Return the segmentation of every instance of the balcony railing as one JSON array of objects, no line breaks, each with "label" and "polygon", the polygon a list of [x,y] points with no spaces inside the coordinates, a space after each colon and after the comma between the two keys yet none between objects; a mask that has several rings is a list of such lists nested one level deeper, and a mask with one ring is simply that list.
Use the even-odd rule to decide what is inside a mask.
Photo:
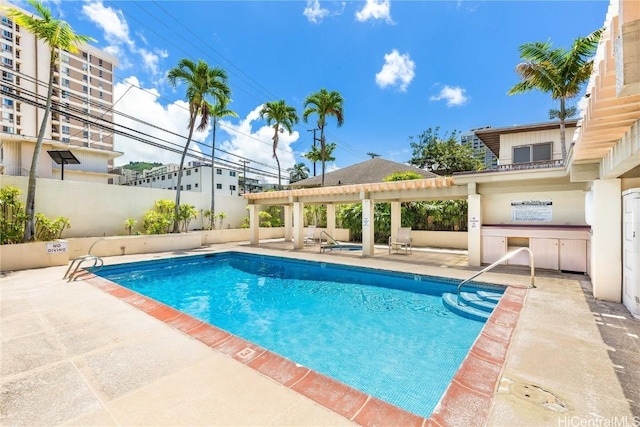
[{"label": "balcony railing", "polygon": [[498,171],[526,170],[531,169],[541,169],[563,167],[565,163],[560,159],[555,160],[542,161],[523,163],[518,163],[502,165],[498,165]]}]

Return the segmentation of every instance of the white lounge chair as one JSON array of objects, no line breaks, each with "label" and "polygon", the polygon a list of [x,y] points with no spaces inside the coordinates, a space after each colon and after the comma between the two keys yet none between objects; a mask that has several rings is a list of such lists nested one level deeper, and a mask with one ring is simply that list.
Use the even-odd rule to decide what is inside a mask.
[{"label": "white lounge chair", "polygon": [[305,232],[303,240],[304,244],[310,243],[314,245],[318,239],[316,239],[315,235],[316,229],[316,225],[309,225],[305,231]]},{"label": "white lounge chair", "polygon": [[398,251],[404,248],[405,254],[412,253],[411,238],[411,227],[399,227],[395,241],[391,235],[389,238],[389,254],[394,248],[396,252],[400,252]]}]

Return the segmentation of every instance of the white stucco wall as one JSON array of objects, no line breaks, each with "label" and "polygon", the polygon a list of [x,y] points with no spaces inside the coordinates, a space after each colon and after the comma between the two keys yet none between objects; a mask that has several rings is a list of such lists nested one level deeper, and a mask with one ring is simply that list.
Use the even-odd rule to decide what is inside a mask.
[{"label": "white stucco wall", "polygon": [[[585,203],[585,191],[574,190],[573,191],[551,192],[530,192],[499,194],[488,194],[482,195],[482,224],[502,224],[557,225],[587,225],[585,221],[584,207]],[[552,222],[533,222],[529,223],[517,222],[513,222],[511,216],[511,202],[522,200],[552,200]]]},{"label": "white stucco wall", "polygon": [[[72,181],[64,181],[48,179],[38,179],[36,190],[36,213],[42,213],[50,218],[65,217],[70,219],[71,228],[64,231],[62,237],[116,236],[125,234],[124,222],[128,217],[139,220],[133,231],[140,230],[145,212],[153,208],[155,200],[175,200],[175,191]],[[238,196],[230,196],[216,195],[216,212],[224,211],[227,215],[221,228],[235,228],[240,226],[247,215],[246,200]],[[194,205],[198,213],[198,217],[190,222],[190,229],[201,229],[208,219],[202,219],[202,212],[210,208],[210,194],[187,191],[181,191],[181,203]],[[28,177],[0,176],[0,186],[12,185],[22,189],[22,201],[26,199]]]}]

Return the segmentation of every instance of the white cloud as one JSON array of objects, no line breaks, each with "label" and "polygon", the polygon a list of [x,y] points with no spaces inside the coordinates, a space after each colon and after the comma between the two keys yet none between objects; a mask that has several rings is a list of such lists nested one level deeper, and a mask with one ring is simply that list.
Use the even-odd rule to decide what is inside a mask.
[{"label": "white cloud", "polygon": [[[114,99],[119,100],[113,109],[125,114],[184,136],[184,139],[118,114],[114,114],[114,123],[151,135],[143,139],[153,141],[163,145],[169,145],[165,140],[175,144],[170,146],[178,149],[180,153],[169,151],[120,135],[115,136],[114,149],[125,154],[115,160],[116,165],[126,164],[130,161],[148,161],[164,163],[179,163],[182,150],[186,141],[188,118],[187,104],[183,101],[177,101],[164,107],[158,100],[160,94],[154,89],[141,90],[136,87],[142,86],[136,77],[129,77],[120,83],[116,83],[114,87]],[[190,148],[197,152],[202,153],[195,141],[205,141],[209,134],[208,130],[204,132],[195,133]],[[132,130],[125,132],[135,134]],[[194,160],[188,157],[186,161]]]},{"label": "white cloud", "polygon": [[313,23],[317,23],[321,22],[323,18],[329,14],[329,10],[321,7],[319,0],[306,0],[306,6],[303,12],[303,15],[306,16],[309,21]]},{"label": "white cloud", "polygon": [[376,74],[376,83],[382,88],[389,86],[393,86],[397,85],[401,91],[405,91],[415,75],[415,63],[413,62],[408,54],[400,54],[395,48],[392,52],[384,55],[385,63],[380,72]]},{"label": "white cloud", "polygon": [[[224,150],[236,155],[252,159],[252,166],[270,172],[277,175],[277,164],[272,155],[272,140],[274,129],[258,118],[262,105],[259,105],[237,124],[221,119],[219,128],[229,135],[228,139],[221,142],[220,147]],[[295,130],[291,135],[285,131],[279,135],[277,155],[281,166],[281,174],[284,184],[288,179],[288,174],[286,170],[296,164],[296,160],[290,145],[299,139],[299,133]],[[225,155],[219,156],[238,163],[237,157]],[[262,125],[256,130],[252,129],[256,121]],[[278,179],[266,177],[267,181],[275,183]],[[217,139],[222,140],[218,134]],[[273,168],[263,166],[268,165]]]},{"label": "white cloud", "polygon": [[[139,48],[136,43],[131,37],[128,24],[122,12],[110,7],[105,7],[101,0],[85,3],[82,7],[82,13],[91,21],[103,30],[105,39],[110,45],[102,49],[115,56],[119,59],[119,70],[125,70],[132,66],[132,61],[126,55],[127,51],[141,58],[146,71],[151,74],[152,78],[157,80],[159,77],[165,75],[160,66],[160,61],[168,56],[167,52],[159,49],[150,50],[143,48]],[[142,34],[137,34],[143,43],[147,43]]]},{"label": "white cloud", "polygon": [[356,12],[356,19],[361,22],[371,19],[379,20],[383,20],[389,23],[393,23],[390,13],[390,0],[366,0],[366,4],[360,11]]},{"label": "white cloud", "polygon": [[462,88],[458,87],[452,87],[445,85],[442,89],[438,95],[431,96],[430,100],[434,101],[445,100],[447,101],[447,107],[458,106],[464,105],[469,99],[469,97],[465,95],[466,90]]}]

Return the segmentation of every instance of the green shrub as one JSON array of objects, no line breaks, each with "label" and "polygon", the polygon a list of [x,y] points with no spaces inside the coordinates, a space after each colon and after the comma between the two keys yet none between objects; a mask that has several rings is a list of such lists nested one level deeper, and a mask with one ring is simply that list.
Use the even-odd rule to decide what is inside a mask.
[{"label": "green shrub", "polygon": [[159,200],[155,202],[153,210],[148,210],[145,214],[143,220],[143,230],[145,234],[163,234],[170,233],[173,227],[175,202],[168,200]]},{"label": "green shrub", "polygon": [[48,218],[42,214],[39,213],[35,215],[36,239],[42,241],[52,241],[61,238],[62,233],[66,228],[70,228],[70,222],[68,218],[63,217],[59,217],[54,220]]},{"label": "green shrub", "polygon": [[27,219],[27,217],[24,204],[19,199],[21,192],[17,187],[7,186],[0,189],[0,208],[1,212],[0,225],[0,243],[4,244],[21,243],[24,233],[24,229]]}]

